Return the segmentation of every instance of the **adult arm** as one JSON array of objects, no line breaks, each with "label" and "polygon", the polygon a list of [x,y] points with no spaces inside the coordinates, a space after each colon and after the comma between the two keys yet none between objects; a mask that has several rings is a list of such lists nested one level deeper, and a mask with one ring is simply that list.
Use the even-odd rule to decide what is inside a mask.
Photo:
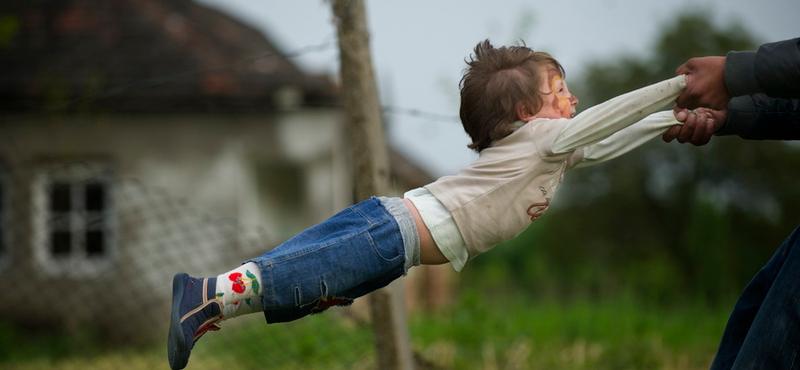
[{"label": "adult arm", "polygon": [[800,100],[800,66],[800,38],[765,44],[760,47],[757,52],[729,52],[726,58],[725,73],[725,82],[732,97],[727,105],[728,119],[716,135],[737,135],[746,139],[771,139],[794,140],[800,139]]},{"label": "adult arm", "polygon": [[726,55],[724,77],[728,92],[733,97],[762,93],[774,98],[800,98],[800,38],[764,44],[756,52],[748,51],[731,51]]},{"label": "adult arm", "polygon": [[[693,58],[677,69],[676,73],[681,74],[688,73],[686,92],[675,100],[679,106],[685,108],[693,108],[699,106],[708,106],[718,109],[725,108],[729,113],[727,119],[719,130],[714,132],[715,135],[738,135],[746,139],[772,139],[795,140],[800,139],[799,130],[798,108],[800,96],[800,38],[765,44],[756,51],[730,51],[725,58],[715,57]],[[708,136],[703,132],[710,129],[706,126],[698,127],[688,121],[684,126],[671,128],[662,138],[668,142],[676,138],[681,142],[689,141],[696,145],[704,145],[707,141],[686,140],[686,138]],[[721,58],[725,63],[719,64]]]},{"label": "adult arm", "polygon": [[758,51],[731,51],[724,58],[716,56],[693,58],[677,68],[676,75],[687,74],[687,89],[675,100],[680,108],[694,109],[701,106],[719,110],[725,108],[731,97],[763,93],[776,98],[800,98],[800,38],[761,45]]},{"label": "adult arm", "polygon": [[800,99],[786,99],[772,98],[762,94],[756,94],[733,98],[728,105],[726,123],[714,134],[719,136],[726,135],[738,135],[744,139],[763,140],[800,140]]}]

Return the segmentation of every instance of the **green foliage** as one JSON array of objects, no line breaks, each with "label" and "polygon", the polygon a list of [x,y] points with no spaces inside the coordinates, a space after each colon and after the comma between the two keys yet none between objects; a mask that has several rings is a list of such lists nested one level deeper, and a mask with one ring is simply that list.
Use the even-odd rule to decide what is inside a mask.
[{"label": "green foliage", "polygon": [[364,368],[364,364],[372,364],[374,360],[374,343],[371,329],[337,313],[347,312],[347,309],[333,308],[323,315],[313,315],[293,322],[270,325],[264,324],[264,318],[260,313],[237,318],[223,323],[223,330],[205,336],[191,358],[199,363],[191,365],[194,369],[201,362],[205,363],[202,368],[215,369],[228,364],[234,364],[242,368],[263,368],[267,363],[269,368],[281,369]]},{"label": "green foliage", "polygon": [[731,50],[752,50],[759,44],[739,22],[730,23],[723,28],[715,26],[706,16],[707,12],[694,10],[679,16],[674,24],[665,25],[662,36],[658,39],[654,52],[656,57],[652,60],[659,73],[656,77],[664,78],[673,74],[676,67],[682,64],[691,57],[699,57],[711,55],[724,55]]},{"label": "green foliage", "polygon": [[24,361],[32,359],[48,362],[56,362],[79,353],[84,356],[98,354],[102,348],[101,341],[97,334],[89,328],[82,328],[78,331],[69,335],[64,335],[55,330],[50,331],[21,327],[5,322],[0,322],[0,364],[9,362]]},{"label": "green foliage", "polygon": [[21,21],[19,15],[7,15],[0,15],[0,48],[4,48],[8,46],[16,36],[19,32],[21,28]]},{"label": "green foliage", "polygon": [[411,328],[415,348],[436,365],[448,369],[707,369],[714,354],[729,311],[725,308],[712,308],[697,301],[685,302],[676,308],[645,304],[630,295],[624,295],[596,300],[577,299],[563,302],[540,298],[521,290],[500,300],[486,299],[486,293],[469,290],[462,294],[462,299],[451,311],[412,317]]},{"label": "green foliage", "polygon": [[[361,325],[345,316],[340,315],[345,309],[333,308],[331,313],[312,316],[286,324],[266,325],[262,315],[254,314],[223,322],[221,331],[205,334],[193,351],[188,368],[200,370],[205,369],[243,368],[298,369],[375,369],[373,334],[369,325]],[[143,347],[138,347],[127,344],[116,346],[104,345],[102,338],[85,329],[73,334],[65,334],[61,332],[29,333],[10,324],[0,325],[0,368],[22,370],[63,369],[158,369],[168,367],[166,353],[166,330],[162,338]]]}]

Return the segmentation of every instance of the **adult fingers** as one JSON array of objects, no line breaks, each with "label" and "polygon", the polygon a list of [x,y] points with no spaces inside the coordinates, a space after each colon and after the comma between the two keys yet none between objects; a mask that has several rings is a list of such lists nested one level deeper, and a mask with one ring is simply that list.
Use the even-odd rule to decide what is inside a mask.
[{"label": "adult fingers", "polygon": [[697,125],[697,114],[690,112],[687,116],[681,129],[677,137],[678,142],[684,143],[690,140],[693,135]]},{"label": "adult fingers", "polygon": [[696,115],[696,122],[695,128],[693,132],[688,141],[697,146],[703,145],[705,144],[704,139],[706,137],[706,133],[711,129],[708,124],[707,117],[705,113],[701,113]]},{"label": "adult fingers", "polygon": [[715,120],[712,118],[707,121],[707,128],[705,134],[702,139],[701,143],[696,143],[697,146],[704,145],[708,143],[713,135],[716,129]]},{"label": "adult fingers", "polygon": [[727,109],[722,109],[724,110],[712,111],[712,116],[714,120],[714,132],[719,129],[726,123],[727,119]]},{"label": "adult fingers", "polygon": [[[681,125],[675,125],[669,128],[662,136],[662,140],[668,143],[672,141],[678,137],[684,129],[684,125],[680,124]],[[673,107],[673,114],[676,120],[682,123],[686,120],[688,114],[688,110],[680,108],[676,103]]]},{"label": "adult fingers", "polygon": [[682,127],[681,125],[675,125],[671,127],[661,136],[663,141],[668,143],[675,139],[679,134]]},{"label": "adult fingers", "polygon": [[676,99],[676,105],[681,108],[688,109],[696,109],[699,105],[698,101],[699,95],[696,90],[694,82],[696,76],[692,74],[686,74],[686,86],[684,90]]},{"label": "adult fingers", "polygon": [[692,71],[689,65],[690,64],[689,61],[688,61],[683,64],[679,66],[676,70],[676,75],[687,74],[691,73]]},{"label": "adult fingers", "polygon": [[673,114],[675,117],[677,121],[684,122],[688,114],[688,110],[680,107],[676,104],[673,107]]}]

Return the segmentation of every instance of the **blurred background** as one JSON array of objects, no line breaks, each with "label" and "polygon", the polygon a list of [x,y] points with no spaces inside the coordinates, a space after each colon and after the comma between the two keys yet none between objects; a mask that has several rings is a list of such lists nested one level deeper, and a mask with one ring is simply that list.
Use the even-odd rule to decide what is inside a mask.
[{"label": "blurred background", "polygon": [[[350,155],[340,98],[336,29],[329,2],[142,0],[31,0],[0,3],[0,278],[3,282],[0,311],[0,367],[12,369],[168,369],[165,347],[171,276],[181,270],[197,276],[217,276],[353,203]],[[798,143],[745,141],[735,137],[717,137],[704,147],[654,142],[610,163],[571,172],[549,212],[519,237],[474,260],[458,275],[448,266],[416,268],[403,280],[411,343],[418,369],[707,369],[729,313],[740,291],[800,221]],[[519,42],[552,53],[566,68],[570,90],[581,99],[579,111],[616,95],[672,76],[676,67],[691,57],[754,49],[761,43],[797,37],[800,5],[791,0],[646,2],[608,0],[551,2],[501,1],[366,3],[372,50],[389,141],[394,196],[456,171],[474,159],[457,118],[458,84],[465,60],[476,43],[488,37],[497,45]],[[375,369],[375,346],[366,303],[285,324],[266,325],[259,313],[230,320],[200,341],[187,368]]]}]

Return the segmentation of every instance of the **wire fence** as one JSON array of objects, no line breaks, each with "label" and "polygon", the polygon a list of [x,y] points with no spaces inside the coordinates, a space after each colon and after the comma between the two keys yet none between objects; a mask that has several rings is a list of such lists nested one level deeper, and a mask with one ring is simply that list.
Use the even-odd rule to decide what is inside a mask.
[{"label": "wire fence", "polygon": [[[26,161],[14,161],[12,155],[0,169],[0,260],[2,264],[0,277],[7,288],[0,290],[0,299],[9,303],[0,307],[0,367],[7,369],[141,369],[167,368],[166,341],[172,275],[183,270],[195,276],[214,276],[236,266],[257,251],[263,252],[277,244],[276,239],[258,227],[200,212],[185,200],[134,179],[122,178],[103,166],[85,162],[62,162],[58,165],[32,165]],[[222,322],[222,330],[208,334],[199,340],[188,365],[188,369],[217,369],[234,364],[241,368],[310,369],[374,369],[376,365],[374,344],[365,301],[351,307],[331,309],[323,315],[316,315],[286,324],[265,325],[263,315],[255,313]]]}]

